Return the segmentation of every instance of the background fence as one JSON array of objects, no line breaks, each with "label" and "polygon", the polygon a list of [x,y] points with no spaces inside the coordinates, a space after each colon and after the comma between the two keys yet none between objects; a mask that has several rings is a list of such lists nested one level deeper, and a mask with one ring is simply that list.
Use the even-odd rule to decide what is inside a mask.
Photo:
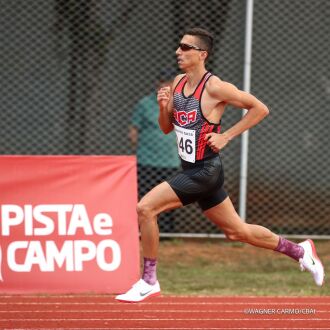
[{"label": "background fence", "polygon": [[[139,0],[0,0],[0,7],[0,133],[0,154],[135,154],[129,135],[135,103],[153,91],[161,70],[167,68],[176,69],[175,51],[184,29],[194,26],[202,26],[214,32],[216,48],[208,67],[212,72],[242,88],[243,82],[245,19],[246,2],[241,0],[169,0],[161,1]],[[329,159],[330,115],[330,60],[329,56],[330,4],[329,0],[254,0],[254,15],[252,73],[251,91],[270,107],[272,113],[264,122],[250,132],[247,222],[265,225],[280,234],[330,235],[330,191]],[[217,228],[206,220],[194,204],[160,218],[161,232],[220,234]],[[226,188],[237,208],[239,190],[240,138],[236,138],[222,153],[226,176]],[[240,119],[241,111],[228,107],[223,119],[224,130]],[[141,187],[147,188],[152,180],[161,180],[161,173],[168,173],[162,168],[156,175],[143,170],[140,179]],[[167,222],[174,217],[173,226]],[[150,131],[157,124],[150,123]]]}]

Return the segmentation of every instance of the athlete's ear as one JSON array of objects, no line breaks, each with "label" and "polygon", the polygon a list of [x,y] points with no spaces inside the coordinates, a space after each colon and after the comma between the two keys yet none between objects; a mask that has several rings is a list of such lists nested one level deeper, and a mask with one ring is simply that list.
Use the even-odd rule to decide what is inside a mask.
[{"label": "athlete's ear", "polygon": [[206,61],[206,60],[208,56],[208,52],[206,51],[200,51],[200,55],[202,60],[205,61]]}]

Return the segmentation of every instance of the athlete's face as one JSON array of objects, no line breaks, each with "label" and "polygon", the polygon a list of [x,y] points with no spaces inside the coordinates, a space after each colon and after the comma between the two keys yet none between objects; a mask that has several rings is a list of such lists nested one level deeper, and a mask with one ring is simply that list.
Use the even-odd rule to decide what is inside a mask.
[{"label": "athlete's face", "polygon": [[207,52],[203,50],[199,44],[199,41],[197,37],[189,35],[185,35],[181,40],[179,46],[176,51],[177,60],[179,68],[185,71],[186,70],[201,63],[199,62],[204,62],[207,56]]}]

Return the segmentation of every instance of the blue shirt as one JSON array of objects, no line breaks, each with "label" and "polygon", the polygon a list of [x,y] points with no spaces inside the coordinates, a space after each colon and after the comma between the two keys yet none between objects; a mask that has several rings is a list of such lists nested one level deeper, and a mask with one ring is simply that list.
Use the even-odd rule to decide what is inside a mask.
[{"label": "blue shirt", "polygon": [[139,165],[150,166],[162,168],[178,168],[180,163],[177,151],[176,142],[176,136],[174,131],[166,135],[161,130],[158,123],[159,110],[156,93],[149,94],[151,95],[146,96],[139,101],[134,108],[132,119],[132,125],[138,129],[137,156]]}]

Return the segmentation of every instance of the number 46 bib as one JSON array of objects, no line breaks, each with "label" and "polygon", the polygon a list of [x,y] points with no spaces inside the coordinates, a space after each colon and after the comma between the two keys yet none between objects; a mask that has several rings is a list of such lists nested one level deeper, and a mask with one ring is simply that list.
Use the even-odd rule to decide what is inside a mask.
[{"label": "number 46 bib", "polygon": [[187,129],[174,125],[177,138],[178,152],[180,157],[184,160],[188,162],[195,163],[195,131],[193,130]]}]

